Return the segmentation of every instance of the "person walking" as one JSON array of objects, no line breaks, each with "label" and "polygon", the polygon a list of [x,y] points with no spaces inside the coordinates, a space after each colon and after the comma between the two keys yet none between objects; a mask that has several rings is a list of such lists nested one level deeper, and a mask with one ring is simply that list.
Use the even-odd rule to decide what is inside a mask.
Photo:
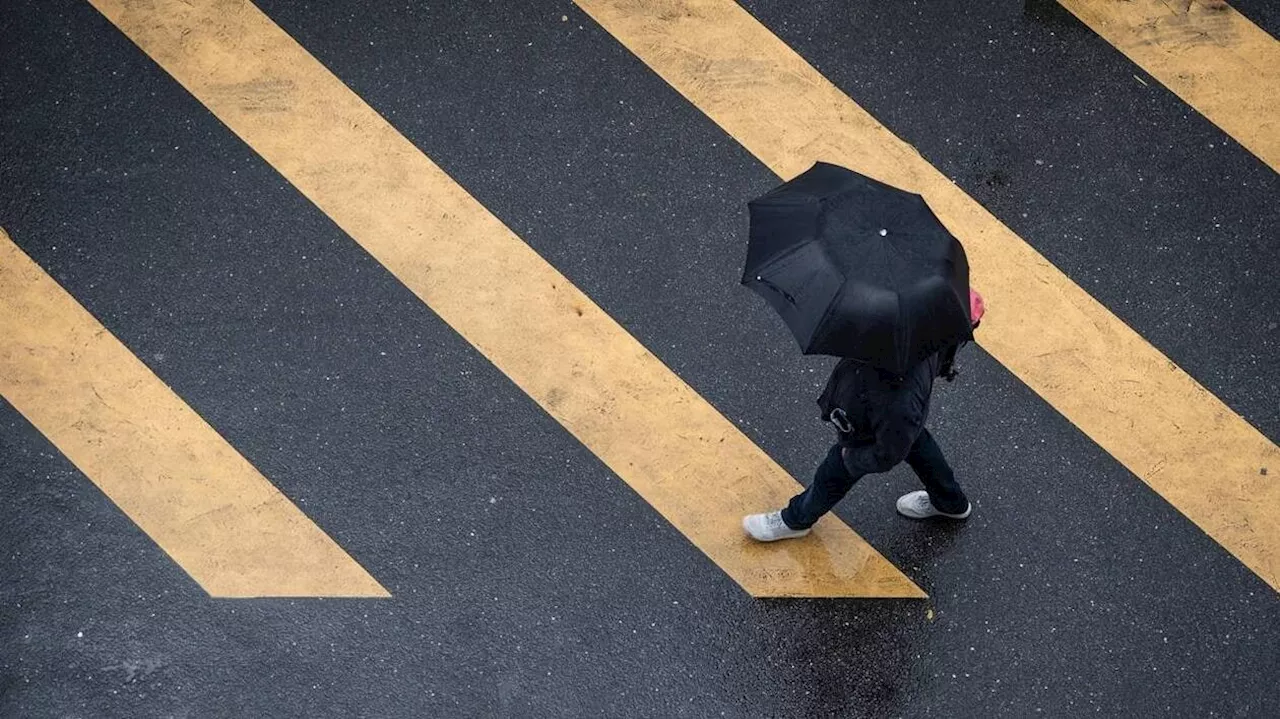
[{"label": "person walking", "polygon": [[[897,512],[912,519],[942,518],[960,521],[969,517],[973,507],[956,479],[942,451],[926,427],[934,379],[940,376],[950,380],[955,376],[952,366],[958,345],[924,358],[903,376],[853,359],[843,359],[836,365],[818,402],[824,419],[834,424],[839,437],[815,472],[812,484],[780,510],[745,516],[742,527],[755,540],[766,542],[805,536],[822,516],[831,510],[864,475],[887,472],[905,460],[920,479],[925,489],[908,493],[897,500]],[[970,317],[975,330],[986,308],[978,292],[970,290]]]},{"label": "person walking", "polygon": [[866,474],[885,472],[905,460],[920,477],[926,489],[901,497],[897,509],[907,517],[965,519],[972,508],[936,442],[925,428],[935,377],[953,377],[954,352],[971,339],[984,308],[980,296],[970,288],[968,258],[962,243],[943,225],[924,197],[832,163],[817,162],[808,170],[748,203],[751,223],[741,283],[762,297],[787,325],[803,353],[840,357],[820,401],[823,419],[835,424],[840,437],[819,467],[811,485],[783,509],[744,517],[744,530],[757,540],[770,541],[802,536]]}]

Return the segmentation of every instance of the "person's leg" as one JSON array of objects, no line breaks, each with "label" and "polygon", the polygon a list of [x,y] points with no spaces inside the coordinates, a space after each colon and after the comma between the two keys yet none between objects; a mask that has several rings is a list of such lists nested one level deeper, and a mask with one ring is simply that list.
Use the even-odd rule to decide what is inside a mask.
[{"label": "person's leg", "polygon": [[814,480],[806,490],[792,499],[781,515],[785,524],[792,529],[799,530],[808,528],[840,501],[860,477],[850,474],[843,461],[842,448],[838,444],[833,446],[815,473]]},{"label": "person's leg", "polygon": [[935,509],[946,514],[962,514],[968,511],[969,502],[963,491],[955,480],[954,474],[940,448],[927,430],[922,429],[906,460],[925,486],[929,499]]}]

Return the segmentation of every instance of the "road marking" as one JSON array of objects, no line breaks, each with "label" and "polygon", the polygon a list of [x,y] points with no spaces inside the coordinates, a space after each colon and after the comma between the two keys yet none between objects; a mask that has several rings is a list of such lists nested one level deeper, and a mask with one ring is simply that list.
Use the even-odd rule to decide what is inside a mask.
[{"label": "road marking", "polygon": [[818,159],[840,164],[924,195],[938,216],[967,247],[975,286],[980,287],[991,308],[978,335],[981,345],[1044,399],[1268,583],[1280,590],[1280,449],[1074,283],[906,144],[886,129],[748,13],[730,0],[670,0],[656,4],[621,0],[575,0],[597,22],[778,175],[793,178]]},{"label": "road marking", "polygon": [[1280,173],[1280,42],[1224,3],[1208,3],[1198,0],[1058,0],[1076,17],[1271,167]]},{"label": "road marking", "polygon": [[265,478],[0,230],[0,393],[213,597],[388,597],[387,591]]},{"label": "road marking", "polygon": [[801,486],[751,441],[253,5],[242,0],[91,0],[92,4],[607,465],[748,592],[756,596],[924,597],[921,590],[843,523],[825,520],[809,538],[782,549],[751,545],[738,524],[744,512],[782,505]]}]

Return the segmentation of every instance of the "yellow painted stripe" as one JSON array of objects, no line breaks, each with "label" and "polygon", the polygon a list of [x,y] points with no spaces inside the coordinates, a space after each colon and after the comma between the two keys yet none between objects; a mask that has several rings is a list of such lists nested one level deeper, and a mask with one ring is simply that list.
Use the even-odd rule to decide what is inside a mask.
[{"label": "yellow painted stripe", "polygon": [[213,597],[307,596],[386,597],[388,592],[269,482],[0,230],[0,393]]},{"label": "yellow painted stripe", "polygon": [[1200,0],[1058,0],[1068,10],[1147,72],[1274,169],[1280,173],[1280,42],[1220,0],[1211,3]]},{"label": "yellow painted stripe", "polygon": [[[922,591],[845,525],[832,518],[808,538],[781,549],[750,545],[741,534],[740,514],[781,505],[800,485],[688,386],[253,5],[239,0],[92,0],[92,4],[604,462],[745,589],[755,596],[922,597]],[[546,477],[548,489],[558,491],[560,478]]]},{"label": "yellow painted stripe", "polygon": [[[859,106],[739,6],[729,0],[669,0],[657,4],[621,0],[576,0],[597,22],[776,173],[791,178],[819,159],[840,164],[924,195],[936,213],[968,249],[974,285],[986,295],[990,309],[979,335],[981,345],[1055,408],[1276,589],[1280,587],[1280,453],[1276,446],[1117,318]],[[1037,478],[1009,476],[1008,486],[1032,485]]]}]

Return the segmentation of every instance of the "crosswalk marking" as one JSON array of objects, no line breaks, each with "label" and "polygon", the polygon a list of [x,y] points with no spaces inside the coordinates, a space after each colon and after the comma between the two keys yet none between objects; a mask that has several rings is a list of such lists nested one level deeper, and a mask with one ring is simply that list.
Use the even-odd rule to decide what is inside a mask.
[{"label": "crosswalk marking", "polygon": [[[782,551],[749,544],[738,523],[743,512],[782,504],[800,485],[751,441],[253,5],[242,0],[91,0],[93,5],[586,446],[747,591],[756,596],[924,597],[920,589],[844,524],[834,519]],[[547,477],[547,488],[556,491],[558,478]]]},{"label": "crosswalk marking", "polygon": [[388,592],[269,482],[0,230],[0,393],[211,595],[217,597],[303,596],[386,597]]},{"label": "crosswalk marking", "polygon": [[[923,193],[940,218],[968,249],[974,283],[986,296],[991,308],[978,335],[980,344],[1037,393],[1274,588],[1280,590],[1280,482],[1275,481],[1280,449],[1121,321],[820,74],[812,66],[731,0],[669,0],[655,4],[624,0],[574,0],[600,25],[781,177],[792,178],[818,159],[844,165],[889,183]],[[1009,478],[1010,482],[1034,482],[1034,478]]]},{"label": "crosswalk marking", "polygon": [[1058,0],[1068,10],[1133,61],[1271,167],[1280,173],[1280,42],[1224,3],[1190,0]]}]

